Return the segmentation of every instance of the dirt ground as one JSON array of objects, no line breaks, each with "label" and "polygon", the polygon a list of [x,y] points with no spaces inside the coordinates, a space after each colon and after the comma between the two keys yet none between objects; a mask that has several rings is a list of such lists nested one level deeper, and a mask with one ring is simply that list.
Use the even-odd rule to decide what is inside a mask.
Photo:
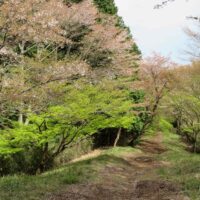
[{"label": "dirt ground", "polygon": [[[189,198],[184,196],[181,191],[181,188],[173,183],[166,181],[160,180],[158,176],[155,173],[155,168],[165,165],[169,165],[171,163],[163,163],[157,160],[156,158],[158,154],[161,154],[167,150],[162,146],[162,136],[163,135],[159,134],[151,140],[143,140],[138,148],[142,150],[141,153],[130,153],[123,156],[124,164],[119,166],[115,165],[113,166],[107,165],[99,172],[101,177],[100,181],[96,182],[90,182],[82,184],[75,184],[69,186],[61,192],[54,194],[50,194],[46,200],[189,200]],[[98,151],[97,157],[99,153]]]}]

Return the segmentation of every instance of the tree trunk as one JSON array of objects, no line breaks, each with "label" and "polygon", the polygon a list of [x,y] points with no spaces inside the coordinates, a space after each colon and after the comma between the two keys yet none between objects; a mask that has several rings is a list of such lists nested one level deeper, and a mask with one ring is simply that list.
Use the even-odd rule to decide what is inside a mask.
[{"label": "tree trunk", "polygon": [[18,121],[20,124],[23,124],[23,114],[20,112],[19,114]]},{"label": "tree trunk", "polygon": [[194,153],[197,153],[197,133],[195,133],[194,142]]},{"label": "tree trunk", "polygon": [[29,104],[28,111],[26,117],[25,124],[26,126],[29,125],[29,118],[31,111],[31,106]]},{"label": "tree trunk", "polygon": [[112,146],[116,147],[121,135],[121,132],[122,128],[119,128],[118,132],[117,133],[116,140],[115,138],[114,145]]},{"label": "tree trunk", "polygon": [[40,174],[44,172],[44,171],[48,169],[48,165],[51,160],[52,157],[51,156],[48,152],[48,149],[49,145],[50,144],[46,143],[44,144],[44,148],[41,153],[42,153],[40,162],[38,164],[37,171],[36,169],[36,174]]}]

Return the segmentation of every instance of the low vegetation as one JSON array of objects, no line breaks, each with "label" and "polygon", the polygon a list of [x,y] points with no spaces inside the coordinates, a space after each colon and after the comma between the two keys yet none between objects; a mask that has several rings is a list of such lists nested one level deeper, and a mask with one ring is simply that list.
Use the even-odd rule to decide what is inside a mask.
[{"label": "low vegetation", "polygon": [[[126,199],[126,192],[122,188],[127,188],[127,195],[132,195],[133,181],[141,175],[136,185],[140,183],[149,184],[148,180],[143,181],[147,176],[146,171],[150,170],[152,180],[156,187],[162,182],[167,189],[177,184],[183,192],[195,200],[200,196],[200,156],[200,100],[200,60],[195,51],[195,58],[189,66],[178,66],[171,62],[169,58],[156,54],[142,60],[142,54],[132,37],[129,29],[118,15],[114,0],[91,0],[91,2],[84,0],[51,0],[47,1],[35,0],[16,0],[0,1],[0,150],[0,200],[40,200],[69,189],[70,185],[77,186],[84,184],[88,187],[92,184],[98,185],[103,178],[109,178],[105,186],[116,181],[117,186],[108,191],[113,194],[118,194],[116,190],[122,191],[121,199]],[[165,145],[160,155],[142,149],[143,142],[147,140],[154,145]],[[97,148],[101,149],[98,156],[83,160],[75,161],[74,159]],[[188,31],[189,36],[199,45],[199,33]],[[173,191],[168,191],[173,198]],[[139,187],[139,195],[142,195]],[[112,174],[116,175],[113,180]]]},{"label": "low vegetation", "polygon": [[111,14],[112,15],[117,14],[118,9],[117,8],[115,5],[114,0],[94,0],[95,5],[97,5],[98,9],[102,12],[107,14]]},{"label": "low vegetation", "polygon": [[170,124],[170,123],[163,119],[163,120],[160,121],[160,130],[162,131],[164,138],[164,144],[167,149],[167,150],[164,154],[160,155],[159,159],[167,163],[167,167],[163,167],[157,170],[159,175],[164,179],[167,180],[174,182],[181,186],[184,192],[193,200],[198,200],[198,199],[200,195],[200,169],[199,165],[200,161],[200,157],[198,154],[194,154],[188,151],[187,149],[187,145],[182,141],[180,136],[173,132],[172,133],[173,128]]},{"label": "low vegetation", "polygon": [[30,200],[38,200],[48,195],[48,193],[55,193],[64,189],[67,185],[87,182],[89,181],[101,179],[99,172],[103,169],[106,164],[112,165],[116,165],[120,166],[123,162],[123,158],[122,160],[119,156],[129,153],[137,152],[139,150],[135,150],[132,148],[121,148],[116,147],[116,148],[108,150],[102,151],[101,155],[97,157],[81,161],[71,164],[67,164],[67,165],[51,171],[43,173],[42,175],[31,176],[23,175],[8,176],[0,179],[0,199],[8,200],[12,199],[13,200],[25,199]]}]

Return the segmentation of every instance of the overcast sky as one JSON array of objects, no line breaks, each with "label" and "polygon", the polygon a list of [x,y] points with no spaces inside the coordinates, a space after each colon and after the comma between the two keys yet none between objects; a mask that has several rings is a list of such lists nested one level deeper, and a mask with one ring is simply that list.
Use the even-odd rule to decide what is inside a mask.
[{"label": "overcast sky", "polygon": [[184,27],[192,26],[193,23],[192,20],[187,20],[186,16],[196,15],[200,16],[200,0],[177,0],[169,4],[165,7],[161,9],[153,9],[154,5],[162,0],[115,0],[119,10],[119,15],[122,16],[125,22],[130,28],[133,35],[144,56],[148,56],[154,51],[159,52],[163,55],[167,56],[171,56],[173,60],[179,63],[186,63],[184,50],[189,42],[183,31]]}]

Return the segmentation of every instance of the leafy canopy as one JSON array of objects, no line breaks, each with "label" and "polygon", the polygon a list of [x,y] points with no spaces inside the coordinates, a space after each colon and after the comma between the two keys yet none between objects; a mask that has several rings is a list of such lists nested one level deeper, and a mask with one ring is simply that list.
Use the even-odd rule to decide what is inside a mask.
[{"label": "leafy canopy", "polygon": [[81,86],[79,82],[75,89],[74,85],[66,87],[66,95],[64,99],[64,103],[61,105],[50,106],[47,111],[43,113],[30,115],[29,120],[30,121],[29,125],[24,125],[14,124],[14,128],[4,131],[3,132],[0,145],[1,153],[2,154],[14,153],[18,151],[22,151],[34,147],[43,147],[47,142],[49,147],[48,151],[53,155],[56,154],[60,145],[63,145],[63,150],[70,144],[88,135],[92,135],[102,129],[112,127],[119,127],[130,128],[134,120],[133,114],[130,110],[131,106],[131,102],[128,98],[128,94],[126,91],[118,89],[115,85],[109,86],[108,83],[97,86],[91,85]]}]

